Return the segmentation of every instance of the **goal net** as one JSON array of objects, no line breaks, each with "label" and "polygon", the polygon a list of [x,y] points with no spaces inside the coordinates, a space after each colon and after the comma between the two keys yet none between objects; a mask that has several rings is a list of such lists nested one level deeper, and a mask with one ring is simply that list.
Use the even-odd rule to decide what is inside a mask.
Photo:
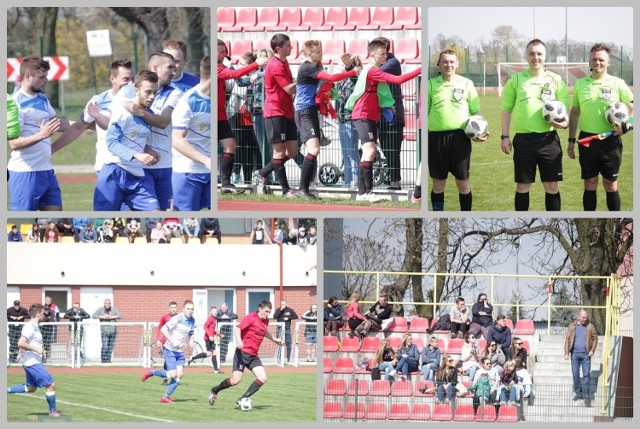
[{"label": "goal net", "polygon": [[[589,64],[585,62],[581,62],[577,63],[545,63],[545,69],[556,73],[560,75],[568,86],[572,86],[575,84],[576,80],[589,74]],[[528,67],[528,63],[505,63],[496,63],[498,78],[498,92],[499,96],[502,96],[504,86],[511,75],[526,70]]]}]

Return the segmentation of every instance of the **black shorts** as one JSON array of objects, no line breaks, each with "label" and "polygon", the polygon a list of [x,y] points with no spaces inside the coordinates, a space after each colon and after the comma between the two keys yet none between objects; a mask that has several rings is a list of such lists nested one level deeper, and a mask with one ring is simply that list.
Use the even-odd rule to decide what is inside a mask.
[{"label": "black shorts", "polygon": [[470,159],[472,148],[471,139],[465,135],[464,130],[453,130],[451,131],[438,131],[428,132],[428,164],[430,177],[441,180],[446,180],[449,172],[458,180],[468,180],[470,175]]},{"label": "black shorts", "polygon": [[220,120],[222,121],[218,121],[218,141],[225,139],[231,138],[235,138],[228,120]]},{"label": "black shorts", "polygon": [[376,143],[378,139],[378,129],[377,122],[365,119],[354,119],[353,123],[355,126],[361,144],[369,143],[371,142]]},{"label": "black shorts", "polygon": [[215,342],[207,340],[205,342],[206,350],[209,351],[215,351],[216,347]]},{"label": "black shorts", "polygon": [[263,365],[259,357],[242,351],[241,349],[236,349],[234,354],[233,363],[233,371],[238,371],[243,372],[245,368],[252,370],[256,367]]},{"label": "black shorts", "polygon": [[[578,146],[579,154],[579,160],[581,168],[581,179],[588,179],[596,177],[600,174],[606,179],[610,181],[617,181],[622,159],[623,146],[621,136],[611,136],[603,140],[596,140],[591,142],[588,148],[582,145]],[[594,134],[581,132],[580,131],[579,138],[584,138]]]},{"label": "black shorts", "polygon": [[320,125],[317,106],[305,109],[302,109],[295,112],[295,122],[300,135],[300,139],[303,144],[307,142],[310,139],[315,138],[319,138]]},{"label": "black shorts", "polygon": [[513,140],[515,179],[515,183],[534,183],[536,178],[536,166],[540,171],[540,177],[542,182],[555,182],[563,180],[562,171],[562,150],[559,137],[556,131],[551,131],[544,133],[526,133],[516,134]]},{"label": "black shorts", "polygon": [[297,133],[296,124],[293,118],[288,118],[281,116],[277,116],[264,119],[264,124],[267,140],[270,144],[277,143],[282,143],[288,141],[297,141]]}]

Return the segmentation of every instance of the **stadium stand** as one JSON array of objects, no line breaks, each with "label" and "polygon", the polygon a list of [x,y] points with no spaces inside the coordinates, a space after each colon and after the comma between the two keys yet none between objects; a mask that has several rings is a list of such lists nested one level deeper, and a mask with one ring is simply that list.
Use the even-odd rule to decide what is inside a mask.
[{"label": "stadium stand", "polygon": [[232,31],[236,23],[236,9],[232,7],[224,7],[218,9],[217,14],[217,20],[218,32],[225,31]]},{"label": "stadium stand", "polygon": [[393,320],[386,330],[386,332],[391,333],[404,333],[408,331],[409,330],[408,325],[406,318],[395,316],[397,317],[393,317]]},{"label": "stadium stand", "polygon": [[412,382],[407,380],[407,381],[398,380],[393,383],[391,390],[391,396],[396,397],[411,397],[413,393]]},{"label": "stadium stand", "polygon": [[368,58],[368,39],[351,39],[348,43],[347,51],[352,55],[357,55],[363,60]]},{"label": "stadium stand", "polygon": [[397,10],[394,22],[390,24],[381,26],[381,30],[392,30],[415,29],[420,29],[419,22],[418,7],[398,7]]},{"label": "stadium stand", "polygon": [[244,31],[251,32],[263,32],[268,27],[278,27],[280,20],[280,12],[279,8],[275,7],[266,7],[261,9],[259,13],[259,17],[256,25],[252,26],[245,27]]},{"label": "stadium stand", "polygon": [[324,357],[323,360],[323,373],[327,374],[332,372],[333,362],[332,364],[332,359],[329,357]]},{"label": "stadium stand", "polygon": [[247,30],[256,26],[258,22],[258,16],[256,8],[240,8],[237,14],[237,18],[236,23],[232,30],[228,31],[237,32],[250,31],[252,30]]},{"label": "stadium stand", "polygon": [[376,7],[373,11],[369,24],[363,25],[358,25],[358,30],[380,30],[380,27],[386,25],[391,25],[393,22],[395,17],[394,8],[392,7]]},{"label": "stadium stand", "polygon": [[387,416],[387,407],[386,403],[374,402],[369,402],[367,406],[365,414],[365,418],[369,420],[386,420]]},{"label": "stadium stand", "polygon": [[296,27],[300,26],[302,22],[302,10],[298,7],[291,8],[284,8],[281,11],[280,23],[276,26],[267,28],[267,31],[281,32],[285,31],[289,31]]},{"label": "stadium stand", "polygon": [[325,353],[334,353],[338,351],[339,349],[339,345],[337,337],[331,336],[323,336],[323,348]]},{"label": "stadium stand", "polygon": [[452,420],[458,422],[470,422],[474,421],[475,415],[474,417],[474,412],[473,405],[465,404],[461,404],[456,406],[454,415]]},{"label": "stadium stand", "polygon": [[328,396],[345,396],[346,392],[346,381],[343,379],[329,379],[325,387],[324,394]]},{"label": "stadium stand", "polygon": [[358,402],[357,405],[353,402],[347,402],[346,409],[344,413],[344,418],[349,419],[363,419],[365,414],[365,404],[362,402]]},{"label": "stadium stand", "polygon": [[297,25],[289,26],[288,31],[309,31],[315,28],[321,27],[324,23],[325,16],[324,15],[324,8],[320,7],[310,7],[305,9],[301,22]]},{"label": "stadium stand", "polygon": [[[415,384],[414,397],[433,397],[435,394],[434,390],[435,386],[434,382],[429,380],[420,380]],[[425,393],[422,393],[421,390],[426,389],[431,389]]]},{"label": "stadium stand", "polygon": [[343,410],[342,403],[338,402],[325,402],[323,408],[323,417],[326,419],[341,419],[343,416]]},{"label": "stadium stand", "polygon": [[335,360],[332,372],[336,374],[352,374],[354,370],[354,363],[352,358],[348,357],[339,357]]},{"label": "stadium stand", "polygon": [[503,405],[505,406],[500,406],[496,422],[509,423],[518,422],[518,410],[517,406],[511,405]]},{"label": "stadium stand", "polygon": [[352,7],[349,13],[348,23],[343,26],[334,26],[334,31],[352,31],[365,25],[367,25],[371,22],[370,9],[369,7]]},{"label": "stadium stand", "polygon": [[461,355],[462,349],[463,343],[464,345],[464,339],[455,338],[454,339],[450,339],[446,347],[446,353],[450,355]]},{"label": "stadium stand", "polygon": [[423,421],[427,421],[431,420],[431,408],[429,404],[423,403],[415,403],[412,405],[410,419],[414,420]]},{"label": "stadium stand", "polygon": [[271,50],[271,48],[270,39],[259,39],[255,41],[254,46],[255,51],[259,51],[263,49]]},{"label": "stadium stand", "polygon": [[340,353],[357,353],[360,349],[360,343],[358,338],[352,338],[345,336],[342,340],[339,350]]},{"label": "stadium stand", "polygon": [[413,38],[402,38],[396,41],[394,54],[398,60],[405,64],[420,64],[421,62],[420,54],[419,49],[419,43],[417,39]]},{"label": "stadium stand", "polygon": [[339,27],[347,25],[347,7],[331,7],[327,10],[325,22],[323,28],[312,28],[313,30],[328,31],[332,31],[335,27]]},{"label": "stadium stand", "polygon": [[326,41],[325,46],[323,50],[323,64],[336,63],[340,62],[340,57],[346,52],[345,47],[345,41],[341,39],[330,39]]},{"label": "stadium stand", "polygon": [[516,322],[515,328],[512,332],[514,336],[528,335],[532,335],[535,333],[535,329],[533,320],[525,319],[521,319]]},{"label": "stadium stand", "polygon": [[379,347],[380,343],[380,338],[376,337],[365,337],[362,341],[360,348],[360,352],[363,353],[375,353]]},{"label": "stadium stand", "polygon": [[409,420],[410,414],[409,404],[405,403],[392,403],[390,411],[388,415],[388,420]]},{"label": "stadium stand", "polygon": [[451,404],[435,404],[433,412],[430,420],[437,421],[451,421],[453,416]]},{"label": "stadium stand", "polygon": [[234,40],[232,46],[230,54],[231,60],[233,63],[237,63],[244,54],[248,52],[253,52],[253,44],[252,40],[248,40],[238,39],[239,40]]},{"label": "stadium stand", "polygon": [[[426,333],[426,332],[429,327],[429,322],[428,318],[418,317],[411,318],[411,321],[409,327],[409,332],[414,333],[418,333],[422,334]],[[405,126],[406,128],[406,123]]]},{"label": "stadium stand", "polygon": [[390,395],[390,384],[389,380],[373,380],[369,392],[369,396],[385,396],[385,397]]},{"label": "stadium stand", "polygon": [[475,422],[494,422],[496,419],[496,413],[494,405],[479,405],[475,418]]},{"label": "stadium stand", "polygon": [[369,384],[367,380],[363,379],[350,379],[349,382],[346,393],[347,396],[368,396],[369,392]]}]

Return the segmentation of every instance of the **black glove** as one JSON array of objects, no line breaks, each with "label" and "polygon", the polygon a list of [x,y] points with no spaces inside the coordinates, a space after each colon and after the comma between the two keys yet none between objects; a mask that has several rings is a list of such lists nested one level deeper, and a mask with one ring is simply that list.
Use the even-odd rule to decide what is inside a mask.
[{"label": "black glove", "polygon": [[633,130],[633,123],[631,123],[627,121],[628,122],[625,122],[621,123],[621,127],[624,135],[625,134],[629,131],[632,130]]}]

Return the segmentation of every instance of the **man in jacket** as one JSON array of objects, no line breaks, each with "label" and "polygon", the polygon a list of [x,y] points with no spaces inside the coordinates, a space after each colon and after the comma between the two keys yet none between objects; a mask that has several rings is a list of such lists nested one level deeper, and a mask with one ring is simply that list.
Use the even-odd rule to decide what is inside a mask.
[{"label": "man in jacket", "polygon": [[[574,397],[574,401],[584,399],[586,408],[591,406],[590,385],[591,358],[594,354],[596,350],[598,341],[598,335],[593,324],[589,322],[586,310],[579,310],[576,320],[569,325],[564,347],[564,357],[567,361],[571,354],[571,363],[573,379]],[[580,367],[582,370],[582,379],[580,376]]]}]

